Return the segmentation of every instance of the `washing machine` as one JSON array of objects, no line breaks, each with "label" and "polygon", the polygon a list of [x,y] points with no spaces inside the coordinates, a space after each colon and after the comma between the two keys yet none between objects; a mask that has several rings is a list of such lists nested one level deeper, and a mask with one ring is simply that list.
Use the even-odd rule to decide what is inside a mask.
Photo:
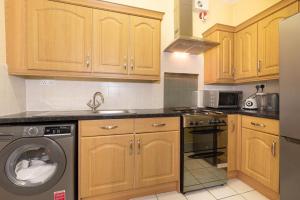
[{"label": "washing machine", "polygon": [[0,200],[75,200],[76,197],[75,192],[75,171],[76,155],[75,151],[76,141],[75,137],[77,128],[76,123],[66,123],[62,124],[30,125],[4,126],[0,126]]}]

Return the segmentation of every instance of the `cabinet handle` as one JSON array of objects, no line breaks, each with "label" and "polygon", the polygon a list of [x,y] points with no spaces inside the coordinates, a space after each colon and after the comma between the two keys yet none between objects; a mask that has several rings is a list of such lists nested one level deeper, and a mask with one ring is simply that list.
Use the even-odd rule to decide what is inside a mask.
[{"label": "cabinet handle", "polygon": [[130,140],[129,145],[129,154],[132,155],[134,150],[133,144],[133,140]]},{"label": "cabinet handle", "polygon": [[261,60],[258,60],[257,67],[257,71],[260,72],[261,72]]},{"label": "cabinet handle", "polygon": [[233,122],[231,122],[231,132],[234,133],[236,128],[235,125],[235,123]]},{"label": "cabinet handle", "polygon": [[118,128],[118,126],[114,125],[116,126],[108,126],[100,127],[105,130],[110,130]]},{"label": "cabinet handle", "polygon": [[251,125],[258,127],[266,128],[265,127],[267,126],[265,124],[255,123],[256,122],[251,122]]},{"label": "cabinet handle", "polygon": [[271,151],[274,158],[276,155],[276,142],[273,142],[272,145]]},{"label": "cabinet handle", "polygon": [[233,66],[232,71],[232,76],[236,75],[235,74],[235,68]]},{"label": "cabinet handle", "polygon": [[127,70],[127,58],[128,57],[124,56],[124,65],[123,65],[125,70]]},{"label": "cabinet handle", "polygon": [[90,62],[91,64],[90,60],[90,56],[87,56],[86,61],[86,65],[88,69],[90,66]]},{"label": "cabinet handle", "polygon": [[141,152],[141,141],[139,138],[137,141],[137,154],[140,154]]},{"label": "cabinet handle", "polygon": [[163,127],[167,125],[164,123],[155,123],[151,125],[154,127]]},{"label": "cabinet handle", "polygon": [[131,69],[133,72],[134,68],[134,59],[135,58],[131,57]]}]

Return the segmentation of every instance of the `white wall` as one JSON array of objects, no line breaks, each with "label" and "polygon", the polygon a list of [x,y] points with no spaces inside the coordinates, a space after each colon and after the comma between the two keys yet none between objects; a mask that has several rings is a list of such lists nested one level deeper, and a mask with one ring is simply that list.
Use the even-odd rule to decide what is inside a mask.
[{"label": "white wall", "polygon": [[25,109],[25,82],[23,79],[9,76],[7,72],[6,60],[5,57],[6,57],[5,50],[5,31],[4,4],[4,0],[0,0],[0,116],[3,115],[11,114],[24,111]]}]

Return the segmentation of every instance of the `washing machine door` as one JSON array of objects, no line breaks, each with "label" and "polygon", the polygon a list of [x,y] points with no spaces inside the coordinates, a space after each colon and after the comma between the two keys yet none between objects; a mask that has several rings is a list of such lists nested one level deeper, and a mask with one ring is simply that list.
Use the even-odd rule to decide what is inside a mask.
[{"label": "washing machine door", "polygon": [[14,194],[25,195],[31,195],[43,193],[56,185],[63,175],[66,167],[66,157],[64,152],[60,145],[53,140],[46,137],[41,137],[37,138],[21,138],[7,145],[0,153],[0,187],[1,187]]}]

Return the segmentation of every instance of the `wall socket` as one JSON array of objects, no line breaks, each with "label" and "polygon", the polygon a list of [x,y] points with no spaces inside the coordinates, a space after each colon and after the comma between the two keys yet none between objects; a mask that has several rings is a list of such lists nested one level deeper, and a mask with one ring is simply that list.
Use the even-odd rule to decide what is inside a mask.
[{"label": "wall socket", "polygon": [[41,80],[40,83],[41,86],[50,86],[55,85],[55,81],[53,80]]}]

